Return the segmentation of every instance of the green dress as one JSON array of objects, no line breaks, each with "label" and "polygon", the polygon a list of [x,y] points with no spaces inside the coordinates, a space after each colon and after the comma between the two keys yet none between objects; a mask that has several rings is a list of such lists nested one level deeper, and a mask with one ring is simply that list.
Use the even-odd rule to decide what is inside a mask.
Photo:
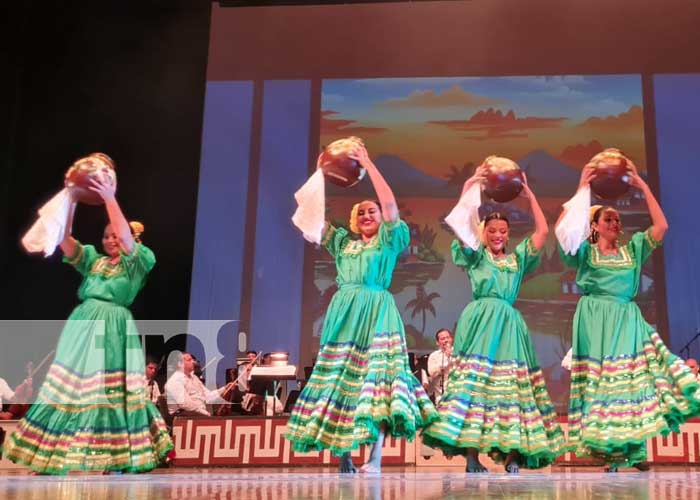
[{"label": "green dress", "polygon": [[529,239],[525,238],[512,253],[498,260],[483,246],[475,251],[456,240],[452,243],[453,262],[467,271],[472,287],[474,300],[466,306],[459,319],[456,329],[451,368],[446,389],[438,407],[441,420],[424,430],[423,439],[428,446],[440,448],[449,456],[466,453],[466,448],[475,448],[492,456],[497,461],[503,461],[509,452],[515,450],[520,454],[520,466],[528,468],[539,468],[549,464],[564,451],[565,439],[548,393],[529,332],[521,314],[514,306],[524,275],[537,267],[541,256]]},{"label": "green dress", "polygon": [[680,358],[670,352],[652,326],[645,321],[638,306],[633,300],[639,289],[642,264],[659,244],[648,231],[635,233],[627,244],[619,248],[617,255],[602,255],[596,246],[584,240],[575,255],[560,254],[566,264],[577,268],[576,284],[584,295],[579,299],[573,322],[571,385],[569,413],[569,443],[576,448],[577,455],[597,457],[614,464],[631,465],[646,460],[646,440],[657,435],[679,430],[679,425],[692,416],[700,414],[700,395],[698,383]]},{"label": "green dress", "polygon": [[381,424],[386,423],[388,435],[412,439],[418,429],[439,417],[424,390],[409,368],[403,323],[393,297],[388,290],[398,256],[407,248],[410,239],[408,226],[401,220],[391,223],[382,223],[376,236],[366,243],[351,239],[345,229],[329,226],[322,243],[336,261],[338,290],[331,300],[324,322],[318,357],[311,376],[299,397],[289,419],[285,436],[293,443],[293,450],[300,452],[329,449],[338,456],[363,444],[376,441]]},{"label": "green dress", "polygon": [[60,336],[55,357],[35,402],[5,444],[4,451],[6,458],[43,474],[64,474],[70,471],[109,471],[142,472],[154,469],[173,447],[164,422],[157,408],[145,398],[144,361],[140,339],[128,307],[133,301],[155,263],[154,253],[145,246],[136,243],[130,255],[123,254],[117,264],[113,265],[91,245],[78,245],[75,255],[63,258],[84,276],[78,292],[81,303],[72,312]]}]

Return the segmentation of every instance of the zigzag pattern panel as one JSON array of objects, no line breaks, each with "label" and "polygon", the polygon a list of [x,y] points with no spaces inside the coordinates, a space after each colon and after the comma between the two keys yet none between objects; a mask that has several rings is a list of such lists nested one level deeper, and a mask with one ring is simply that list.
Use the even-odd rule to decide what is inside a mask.
[{"label": "zigzag pattern panel", "polygon": [[[337,465],[339,460],[328,451],[304,453],[292,452],[290,442],[283,438],[286,427],[287,417],[259,418],[211,418],[176,419],[173,429],[176,451],[175,464],[179,466],[200,466],[204,465],[225,466],[312,465]],[[693,419],[682,426],[680,434],[671,434],[665,437],[660,436],[647,441],[648,461],[654,463],[700,463],[700,419]],[[422,448],[422,444],[389,437],[385,441],[383,451],[384,465],[450,466],[463,466],[463,459],[457,458],[450,460],[445,459],[441,452]],[[597,463],[589,458],[580,458],[569,452],[557,458],[556,465],[589,465]],[[352,454],[356,462],[367,461],[370,448],[362,446]],[[565,417],[561,423],[563,433],[569,432]]]},{"label": "zigzag pattern panel", "polygon": [[[700,419],[692,419],[681,426],[679,433],[672,433],[665,437],[659,436],[647,441],[647,461],[654,463],[700,463]],[[570,452],[561,456],[556,460],[556,464],[586,465],[596,463],[593,459],[582,457],[576,457],[574,453]],[[568,426],[566,422],[561,422],[562,429],[568,438]]]},{"label": "zigzag pattern panel", "polygon": [[[283,438],[286,429],[287,417],[262,418],[210,418],[176,419],[173,425],[173,434],[176,451],[175,466],[192,466],[211,465],[220,466],[243,465],[247,466],[278,465],[337,465],[339,460],[328,451],[304,453],[297,453],[292,451],[290,442]],[[407,463],[407,459],[415,460],[412,455],[407,456],[407,444],[404,440],[388,437],[385,441],[383,449],[384,463],[388,465],[401,465]],[[369,447],[362,446],[351,455],[359,461],[366,461],[369,455]]]}]

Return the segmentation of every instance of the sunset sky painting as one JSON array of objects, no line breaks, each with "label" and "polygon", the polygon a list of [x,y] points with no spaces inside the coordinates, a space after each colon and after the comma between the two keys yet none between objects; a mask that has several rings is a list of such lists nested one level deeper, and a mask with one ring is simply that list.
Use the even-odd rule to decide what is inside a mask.
[{"label": "sunset sky painting", "polygon": [[429,174],[440,176],[450,164],[460,164],[466,161],[476,162],[495,152],[516,159],[540,149],[576,168],[593,154],[597,142],[604,147],[615,145],[622,149],[642,168],[644,155],[641,79],[638,75],[597,76],[505,77],[330,80],[323,81],[321,143],[325,144],[340,136],[355,135],[362,136],[373,154],[399,154],[404,160]]}]

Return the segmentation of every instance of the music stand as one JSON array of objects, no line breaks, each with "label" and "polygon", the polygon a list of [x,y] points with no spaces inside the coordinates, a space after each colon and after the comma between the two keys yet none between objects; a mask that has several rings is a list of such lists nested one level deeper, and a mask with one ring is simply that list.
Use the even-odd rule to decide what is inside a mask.
[{"label": "music stand", "polygon": [[[290,374],[272,374],[256,373],[256,369],[254,368],[251,374],[250,382],[252,388],[254,382],[267,386],[270,381],[273,385],[273,398],[277,397],[277,393],[279,385],[279,382],[283,381],[296,380],[296,373]],[[264,416],[267,416],[267,390],[265,390],[263,409]],[[275,409],[274,398],[273,401],[273,410],[272,415],[274,416],[276,412]],[[259,370],[267,367],[255,367]]]}]

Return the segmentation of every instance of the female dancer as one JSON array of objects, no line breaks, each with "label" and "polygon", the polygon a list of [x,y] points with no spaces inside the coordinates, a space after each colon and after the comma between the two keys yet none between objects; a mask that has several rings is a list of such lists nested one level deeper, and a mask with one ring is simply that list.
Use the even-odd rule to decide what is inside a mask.
[{"label": "female dancer", "polygon": [[[356,472],[349,452],[364,443],[373,443],[370,459],[362,468],[362,472],[380,472],[381,450],[385,434],[412,439],[417,430],[437,418],[437,413],[418,380],[411,374],[408,362],[404,327],[392,295],[388,291],[397,258],[408,246],[410,239],[408,227],[399,217],[396,201],[390,188],[369,157],[364,146],[358,145],[351,155],[367,171],[380,202],[362,201],[354,206],[350,218],[350,229],[360,237],[352,239],[346,230],[326,223],[322,243],[336,261],[338,290],[332,299],[325,318],[317,362],[307,384],[297,400],[288,423],[286,437],[292,441],[294,450],[304,452],[311,450],[329,449],[341,457],[340,472]],[[325,211],[322,203],[317,209],[322,217]],[[305,202],[297,196],[302,210]]]},{"label": "female dancer", "polygon": [[[73,265],[84,278],[77,294],[82,303],[74,309],[60,337],[55,358],[35,402],[5,445],[5,456],[14,462],[23,464],[39,474],[64,474],[72,470],[111,472],[144,472],[155,468],[173,447],[164,423],[156,407],[145,398],[144,360],[139,336],[128,307],[136,297],[155,262],[154,254],[133,235],[115,197],[116,184],[104,180],[92,180],[91,189],[103,198],[109,220],[101,240],[106,255],[99,254],[94,246],[81,244],[70,235],[73,209],[69,210],[66,234],[60,244],[65,261]],[[143,230],[141,224],[134,224],[134,229]]]},{"label": "female dancer", "polygon": [[647,230],[635,233],[627,244],[621,245],[618,240],[622,233],[620,214],[612,207],[590,207],[590,182],[594,175],[592,163],[583,168],[578,193],[567,203],[556,227],[562,258],[567,265],[577,268],[576,282],[583,295],[578,302],[573,324],[571,387],[569,414],[569,443],[574,446],[578,455],[600,457],[609,464],[608,471],[615,472],[619,466],[630,465],[641,469],[647,455],[645,441],[657,435],[679,430],[679,425],[692,416],[700,414],[700,398],[699,385],[681,359],[669,352],[654,328],[645,321],[634,299],[638,292],[642,265],[661,242],[668,228],[667,220],[653,194],[631,162],[630,183],[644,194],[652,222]]},{"label": "female dancer", "polygon": [[442,420],[426,428],[423,437],[426,445],[440,448],[448,455],[467,454],[467,472],[487,472],[478,459],[478,452],[490,453],[495,460],[504,463],[507,473],[518,473],[519,467],[536,468],[548,465],[563,451],[564,438],[548,393],[529,332],[520,312],[513,307],[524,275],[537,267],[548,232],[545,217],[533,193],[525,182],[523,192],[529,200],[535,223],[535,234],[520,242],[511,254],[505,253],[510,231],[508,219],[499,212],[490,213],[479,228],[477,224],[480,201],[480,185],[486,174],[483,164],[465,184],[460,202],[446,220],[453,228],[462,241],[454,240],[452,244],[453,262],[467,271],[472,287],[474,300],[464,310],[457,324],[451,369],[446,390],[437,408]]}]

